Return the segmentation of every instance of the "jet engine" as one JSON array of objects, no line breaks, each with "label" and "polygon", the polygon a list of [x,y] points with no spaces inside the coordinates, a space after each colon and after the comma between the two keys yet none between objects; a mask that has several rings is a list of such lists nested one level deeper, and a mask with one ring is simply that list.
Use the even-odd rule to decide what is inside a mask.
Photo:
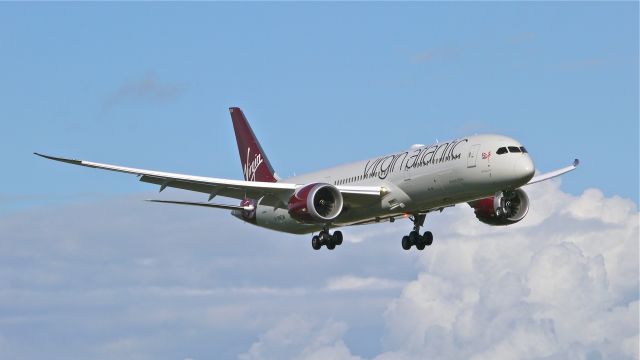
[{"label": "jet engine", "polygon": [[494,196],[469,202],[469,204],[475,211],[476,217],[482,222],[494,226],[500,226],[513,224],[518,222],[524,218],[528,212],[529,208],[529,199],[525,192],[520,188],[515,190],[497,192]]},{"label": "jet engine", "polygon": [[341,213],[343,206],[343,198],[341,193],[335,186],[324,183],[312,183],[299,188],[289,200],[288,205],[288,213],[295,219],[302,222],[313,223],[327,223],[334,219]]}]

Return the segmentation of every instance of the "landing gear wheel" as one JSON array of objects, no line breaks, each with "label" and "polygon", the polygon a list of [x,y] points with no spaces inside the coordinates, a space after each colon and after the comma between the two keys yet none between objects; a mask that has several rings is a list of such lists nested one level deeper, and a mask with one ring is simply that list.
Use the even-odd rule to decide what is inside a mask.
[{"label": "landing gear wheel", "polygon": [[433,242],[433,235],[430,231],[426,231],[423,236],[424,242],[426,246],[430,246]]},{"label": "landing gear wheel", "polygon": [[403,236],[402,241],[402,247],[404,250],[408,250],[411,248],[412,244],[411,240],[410,240],[409,236]]},{"label": "landing gear wheel", "polygon": [[419,232],[419,231],[422,226],[424,226],[424,221],[427,214],[414,214],[409,217],[413,223],[413,230],[406,236],[402,237],[402,247],[404,250],[408,250],[415,245],[417,250],[423,250],[426,246],[430,246],[433,241],[433,235],[430,231],[426,231],[422,237]]},{"label": "landing gear wheel", "polygon": [[332,237],[333,237],[333,241],[334,241],[336,245],[341,245],[343,241],[343,236],[341,232],[342,231],[335,231]]},{"label": "landing gear wheel", "polygon": [[342,232],[336,231],[332,234],[325,228],[316,235],[312,236],[312,248],[315,250],[319,250],[322,246],[326,246],[330,250],[334,250],[337,246],[341,245],[343,241],[343,237]]}]

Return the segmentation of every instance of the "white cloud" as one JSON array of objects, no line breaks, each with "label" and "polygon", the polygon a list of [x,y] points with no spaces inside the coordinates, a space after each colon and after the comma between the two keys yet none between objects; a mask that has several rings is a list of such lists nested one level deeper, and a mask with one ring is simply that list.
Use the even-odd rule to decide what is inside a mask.
[{"label": "white cloud", "polygon": [[250,348],[248,352],[240,355],[239,358],[244,360],[273,359],[298,359],[313,360],[318,359],[353,360],[360,358],[353,356],[341,339],[347,329],[347,324],[327,319],[324,323],[313,322],[299,315],[292,315],[277,323],[274,327],[265,332]]},{"label": "white cloud", "polygon": [[591,189],[576,197],[560,192],[558,181],[532,186],[529,190],[533,204],[529,218],[510,228],[490,228],[458,218],[453,221],[452,236],[445,241],[438,242],[420,259],[424,267],[416,280],[405,286],[401,296],[390,304],[385,315],[387,326],[385,342],[389,354],[401,354],[410,358],[471,358],[484,359],[507,358],[603,358],[633,359],[638,357],[638,216],[635,203],[618,197],[605,198],[599,190]]},{"label": "white cloud", "polygon": [[326,290],[332,291],[349,290],[376,290],[397,288],[402,286],[404,282],[374,277],[361,277],[348,275],[335,278],[329,279],[326,286]]},{"label": "white cloud", "polygon": [[427,217],[427,225],[437,239],[424,252],[401,250],[400,239],[410,228],[409,221],[342,229],[346,239],[357,238],[333,251],[312,251],[307,238],[277,233],[242,224],[225,213],[196,208],[152,206],[141,201],[143,194],[111,201],[29,211],[0,217],[0,328],[0,358],[80,357],[93,358],[119,357],[128,351],[139,358],[229,358],[242,354],[242,358],[364,358],[391,359],[523,358],[540,357],[555,359],[638,358],[638,211],[630,200],[605,196],[595,188],[576,196],[561,191],[559,181],[550,181],[526,188],[533,205],[525,221],[508,227],[491,227],[478,222],[469,206],[463,205]]},{"label": "white cloud", "polygon": [[606,199],[600,190],[596,189],[587,189],[579,198],[567,206],[566,211],[570,213],[575,218],[581,220],[596,219],[611,224],[619,224],[627,219],[629,214],[633,213],[635,206],[633,203],[618,196]]}]

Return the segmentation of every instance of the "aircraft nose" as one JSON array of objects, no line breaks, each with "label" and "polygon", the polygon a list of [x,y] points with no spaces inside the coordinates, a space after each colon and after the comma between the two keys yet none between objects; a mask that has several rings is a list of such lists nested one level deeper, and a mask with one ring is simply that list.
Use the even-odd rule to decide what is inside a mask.
[{"label": "aircraft nose", "polygon": [[513,172],[516,177],[523,180],[523,181],[527,182],[534,176],[535,168],[533,163],[529,156],[522,156],[521,158],[514,162],[513,167]]}]

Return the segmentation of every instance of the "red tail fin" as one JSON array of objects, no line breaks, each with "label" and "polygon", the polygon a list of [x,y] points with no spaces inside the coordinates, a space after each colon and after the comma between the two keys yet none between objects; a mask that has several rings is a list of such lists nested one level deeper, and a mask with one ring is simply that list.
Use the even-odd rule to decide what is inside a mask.
[{"label": "red tail fin", "polygon": [[270,163],[245,117],[241,109],[237,107],[229,107],[235,133],[241,162],[245,181],[278,182],[275,173]]}]

